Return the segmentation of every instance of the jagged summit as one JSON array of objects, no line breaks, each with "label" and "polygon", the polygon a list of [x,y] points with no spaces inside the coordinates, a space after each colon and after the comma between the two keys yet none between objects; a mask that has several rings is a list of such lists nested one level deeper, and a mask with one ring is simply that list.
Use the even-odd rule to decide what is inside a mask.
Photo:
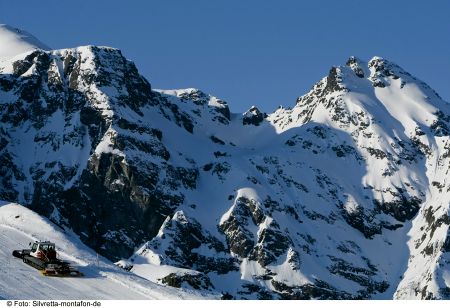
[{"label": "jagged summit", "polygon": [[281,108],[268,116],[253,106],[244,114],[231,114],[226,102],[196,89],[156,90],[117,49],[89,46],[49,51],[37,50],[0,63],[0,199],[20,202],[66,229],[75,232],[84,243],[110,259],[131,272],[158,283],[225,294],[227,298],[355,299],[370,298],[449,298],[450,252],[449,225],[450,108],[428,86],[388,60],[374,58],[367,62],[351,57],[345,65],[335,67],[290,109]]},{"label": "jagged summit", "polygon": [[353,70],[358,77],[363,78],[368,75],[370,74],[370,72],[367,68],[367,64],[365,62],[358,58],[354,56],[352,56],[347,60],[346,65],[348,66]]},{"label": "jagged summit", "polygon": [[[375,105],[379,105],[377,112],[385,110],[390,114],[394,114],[400,121],[406,131],[414,130],[413,122],[437,121],[436,111],[441,110],[448,112],[450,106],[438,94],[425,83],[413,76],[396,64],[380,57],[374,57],[367,62],[352,56],[347,60],[346,65],[332,67],[328,75],[314,85],[308,93],[298,98],[295,106],[289,109],[281,108],[269,116],[269,120],[276,125],[278,131],[284,131],[311,121],[323,122],[328,121],[337,126],[350,125],[356,121],[358,111],[364,110],[372,114]],[[381,122],[385,118],[381,116]]]},{"label": "jagged summit", "polygon": [[0,60],[4,60],[15,56],[22,53],[36,49],[50,50],[50,48],[45,44],[41,42],[35,37],[29,33],[25,31],[4,24],[0,24]]},{"label": "jagged summit", "polygon": [[253,125],[258,126],[267,116],[267,114],[261,112],[256,106],[252,106],[249,110],[243,113],[243,124],[246,125]]},{"label": "jagged summit", "polygon": [[228,103],[214,96],[208,94],[199,89],[193,88],[187,88],[185,89],[178,89],[166,90],[156,89],[157,92],[178,97],[185,100],[191,100],[196,103],[199,104],[207,103],[209,106],[216,107],[222,109],[228,109]]}]

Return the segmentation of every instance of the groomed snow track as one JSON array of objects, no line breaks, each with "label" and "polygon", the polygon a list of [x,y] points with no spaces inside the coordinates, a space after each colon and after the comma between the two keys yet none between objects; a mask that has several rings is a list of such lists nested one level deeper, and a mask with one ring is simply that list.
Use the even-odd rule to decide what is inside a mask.
[{"label": "groomed snow track", "polygon": [[[202,294],[191,292],[184,292],[178,289],[161,286],[122,270],[104,258],[99,257],[98,262],[96,253],[84,246],[76,236],[64,232],[56,226],[33,212],[18,204],[0,202],[0,298],[9,299],[196,299],[203,298]],[[58,243],[59,254],[81,269],[85,276],[81,278],[66,277],[62,278],[44,276],[34,268],[25,264],[19,259],[12,256],[12,251],[19,248],[25,249],[28,243],[40,239],[51,240]]]}]

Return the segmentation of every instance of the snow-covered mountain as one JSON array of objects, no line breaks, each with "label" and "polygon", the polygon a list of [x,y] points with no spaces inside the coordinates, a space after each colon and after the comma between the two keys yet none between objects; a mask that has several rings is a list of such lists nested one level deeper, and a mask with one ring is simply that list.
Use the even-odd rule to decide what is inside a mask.
[{"label": "snow-covered mountain", "polygon": [[9,59],[16,55],[29,51],[38,49],[49,50],[50,48],[29,33],[25,31],[4,24],[0,24],[0,61]]},{"label": "snow-covered mountain", "polygon": [[252,106],[245,114],[232,113],[226,102],[196,89],[172,90],[155,90],[119,50],[107,47],[84,46],[79,48],[58,50],[32,50],[0,62],[0,199],[21,203],[65,229],[74,231],[84,243],[124,268],[151,281],[172,286],[195,289],[229,298],[297,299],[398,298],[450,298],[449,243],[448,239],[450,188],[448,173],[450,169],[450,105],[428,86],[388,60],[376,57],[367,62],[351,57],[344,65],[335,67],[291,108],[280,108],[269,115]]},{"label": "snow-covered mountain", "polygon": [[[214,294],[208,295],[193,291],[185,291],[165,286],[161,286],[120,269],[107,259],[98,256],[95,252],[84,245],[75,234],[64,230],[30,210],[18,204],[0,201],[0,263],[1,267],[0,276],[0,298],[9,299],[143,299],[198,299],[213,298]],[[58,244],[57,249],[60,258],[68,261],[79,268],[85,275],[81,278],[65,278],[45,277],[33,268],[25,264],[19,259],[13,257],[11,251],[17,249],[28,249],[28,243],[37,240],[50,240]]]}]

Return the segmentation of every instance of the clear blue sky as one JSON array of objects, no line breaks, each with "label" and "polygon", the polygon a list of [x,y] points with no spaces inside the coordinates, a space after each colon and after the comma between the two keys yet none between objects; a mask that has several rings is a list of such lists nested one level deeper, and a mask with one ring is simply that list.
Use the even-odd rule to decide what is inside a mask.
[{"label": "clear blue sky", "polygon": [[63,48],[89,44],[110,46],[120,48],[126,57],[136,62],[141,73],[148,78],[153,87],[166,89],[193,87],[198,88],[228,101],[233,112],[245,111],[250,105],[257,105],[267,112],[273,111],[278,105],[293,106],[296,98],[309,90],[314,83],[327,74],[332,65],[343,65],[351,54],[367,60],[376,55],[392,60],[433,87],[446,100],[450,102],[450,1],[383,0],[373,1],[356,0],[304,1],[233,0],[223,1],[204,0],[115,1],[27,1],[0,1],[0,22],[21,28],[28,31],[53,48]]}]

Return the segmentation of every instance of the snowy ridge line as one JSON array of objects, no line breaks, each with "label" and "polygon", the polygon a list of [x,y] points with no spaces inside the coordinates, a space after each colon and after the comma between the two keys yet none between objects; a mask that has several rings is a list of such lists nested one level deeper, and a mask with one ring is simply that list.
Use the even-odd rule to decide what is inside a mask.
[{"label": "snowy ridge line", "polygon": [[[0,296],[9,299],[15,298],[22,299],[84,299],[88,298],[97,299],[149,299],[204,298],[201,294],[191,291],[185,294],[176,289],[155,285],[141,278],[123,271],[101,256],[99,260],[100,267],[92,266],[96,258],[91,251],[72,236],[63,234],[43,218],[20,205],[4,203],[0,207],[0,252],[5,255],[9,266],[5,271],[0,271]],[[71,278],[57,279],[43,276],[33,268],[26,265],[11,255],[12,250],[19,248],[19,242],[45,238],[56,243],[57,247],[67,247],[69,251],[63,251],[64,259],[76,260],[78,266],[85,275],[85,278]],[[27,280],[38,281],[47,288],[28,287]],[[7,219],[13,219],[14,223],[4,224]],[[73,254],[79,254],[85,261],[81,262],[80,257]]]},{"label": "snowy ridge line", "polygon": [[[307,93],[299,97],[292,108],[280,108],[268,115],[254,106],[242,114],[231,113],[227,103],[198,89],[156,90],[117,49],[91,46],[54,51],[34,50],[0,64],[0,145],[0,162],[8,168],[0,168],[0,198],[20,203],[77,235],[57,233],[69,246],[61,246],[68,255],[91,261],[96,251],[127,271],[121,271],[104,258],[105,268],[115,277],[130,279],[145,287],[167,285],[182,290],[194,290],[200,294],[238,299],[450,299],[449,259],[450,241],[448,234],[450,189],[450,105],[428,86],[394,63],[377,56],[366,62],[351,56],[344,65],[334,67]],[[0,226],[6,232],[23,240],[23,234]],[[90,267],[92,276],[101,275],[97,269]],[[109,293],[103,289],[101,295],[106,297]]]}]

